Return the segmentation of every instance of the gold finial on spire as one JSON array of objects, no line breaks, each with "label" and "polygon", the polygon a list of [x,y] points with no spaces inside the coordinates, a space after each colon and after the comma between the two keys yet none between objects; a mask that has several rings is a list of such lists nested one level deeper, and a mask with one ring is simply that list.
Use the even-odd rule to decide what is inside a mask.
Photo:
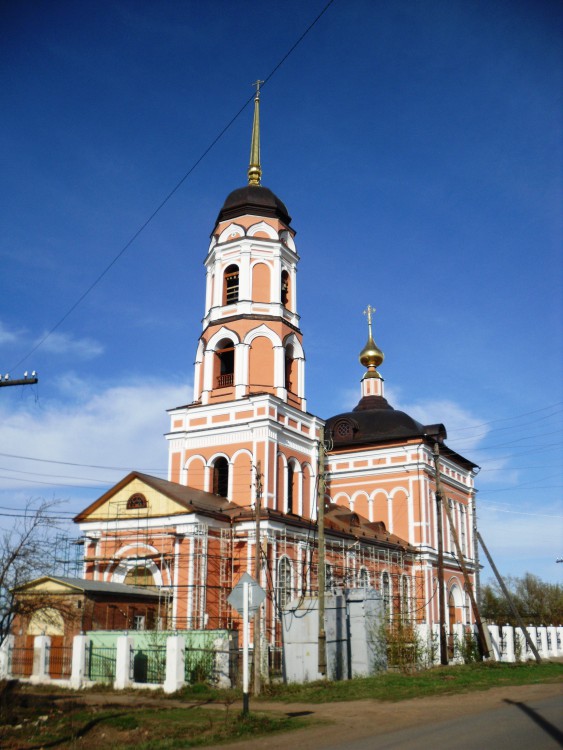
[{"label": "gold finial on spire", "polygon": [[368,339],[366,344],[360,353],[359,358],[360,363],[367,368],[367,372],[364,374],[364,378],[382,378],[376,369],[384,361],[384,354],[376,345],[373,339],[372,328],[372,315],[376,309],[369,304],[363,314],[367,316],[368,324]]},{"label": "gold finial on spire", "polygon": [[254,100],[254,114],[251,143],[250,158],[250,162],[248,172],[248,185],[260,185],[262,172],[260,162],[260,130],[259,113],[260,91],[260,85],[265,81],[258,80],[251,85],[256,86],[256,92]]}]

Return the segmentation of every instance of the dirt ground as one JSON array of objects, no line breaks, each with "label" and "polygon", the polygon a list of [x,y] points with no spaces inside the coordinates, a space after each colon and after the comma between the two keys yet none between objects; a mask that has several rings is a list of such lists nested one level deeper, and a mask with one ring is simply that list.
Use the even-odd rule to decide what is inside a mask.
[{"label": "dirt ground", "polygon": [[[291,744],[301,750],[317,750],[326,745],[331,745],[375,735],[380,735],[404,728],[432,723],[438,718],[442,720],[478,713],[484,709],[503,705],[506,698],[515,701],[526,701],[559,695],[563,696],[563,684],[539,684],[498,688],[482,692],[473,692],[449,696],[429,697],[392,703],[368,700],[321,704],[259,704],[261,710],[297,715],[309,715],[316,721],[315,726],[291,732]],[[289,736],[285,733],[229,745],[229,750],[239,750],[248,749],[287,750]]]},{"label": "dirt ground", "polygon": [[[287,732],[228,744],[229,750],[287,750],[288,741],[300,750],[317,750],[323,746],[374,735],[380,735],[400,729],[432,723],[437,719],[446,720],[465,715],[475,714],[487,708],[501,707],[506,699],[514,701],[530,701],[559,695],[563,696],[563,684],[559,683],[497,687],[487,691],[415,699],[393,703],[371,700],[315,704],[250,701],[250,711],[268,711],[279,715],[310,717],[314,723],[312,727],[292,731],[290,741]],[[73,698],[87,705],[101,706],[109,702],[113,705],[140,705],[170,707],[171,701],[138,694],[99,694],[89,693]],[[233,712],[242,710],[242,705],[236,702],[228,709]],[[209,746],[214,750],[225,749],[225,744],[218,746]],[[220,704],[209,704],[214,708],[226,708]],[[177,705],[195,705],[192,703],[173,702]]]}]

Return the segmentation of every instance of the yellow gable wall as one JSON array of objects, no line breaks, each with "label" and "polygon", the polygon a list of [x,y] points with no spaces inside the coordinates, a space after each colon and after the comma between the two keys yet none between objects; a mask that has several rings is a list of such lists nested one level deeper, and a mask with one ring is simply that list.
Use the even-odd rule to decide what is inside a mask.
[{"label": "yellow gable wall", "polygon": [[[102,505],[88,515],[88,520],[107,519],[118,520],[168,516],[181,513],[185,514],[192,512],[151,487],[139,479],[134,479],[127,485],[117,492]],[[147,499],[147,508],[133,509],[127,509],[127,501],[133,494],[141,494]]]},{"label": "yellow gable wall", "polygon": [[29,586],[22,590],[23,594],[39,593],[37,592],[52,594],[65,594],[74,593],[78,594],[82,593],[81,590],[75,588],[53,580],[45,580]]}]

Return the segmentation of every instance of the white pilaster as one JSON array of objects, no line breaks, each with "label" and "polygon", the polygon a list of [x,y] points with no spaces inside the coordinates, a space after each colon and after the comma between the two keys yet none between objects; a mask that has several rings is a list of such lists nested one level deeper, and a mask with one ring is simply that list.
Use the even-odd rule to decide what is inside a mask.
[{"label": "white pilaster", "polygon": [[51,644],[51,637],[44,635],[34,637],[34,643],[33,666],[30,682],[41,683],[50,681],[48,658]]},{"label": "white pilaster", "polygon": [[131,652],[133,641],[131,637],[123,634],[116,639],[116,668],[114,684],[114,689],[119,690],[128,688],[132,684],[131,669]]},{"label": "white pilaster", "polygon": [[84,683],[85,677],[86,653],[90,640],[86,635],[76,635],[73,639],[72,658],[70,684],[71,688],[76,689],[80,689]]},{"label": "white pilaster", "polygon": [[183,637],[179,636],[168,636],[166,643],[166,672],[165,681],[163,687],[165,693],[173,693],[181,689],[185,684],[185,641]]}]

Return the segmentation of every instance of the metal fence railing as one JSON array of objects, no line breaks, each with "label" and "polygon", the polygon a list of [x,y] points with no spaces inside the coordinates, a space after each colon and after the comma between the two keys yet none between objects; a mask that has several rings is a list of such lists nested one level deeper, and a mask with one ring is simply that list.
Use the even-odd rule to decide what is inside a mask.
[{"label": "metal fence railing", "polygon": [[133,677],[134,682],[159,684],[164,682],[166,674],[166,647],[156,647],[133,650],[132,653]]},{"label": "metal fence railing", "polygon": [[116,647],[97,647],[91,641],[86,650],[86,657],[85,674],[89,680],[100,682],[111,682],[115,679],[116,671]]},{"label": "metal fence railing", "polygon": [[199,648],[186,648],[185,653],[185,679],[187,683],[191,684],[210,681],[213,677],[216,655],[218,651],[213,649]]},{"label": "metal fence railing", "polygon": [[47,649],[48,669],[48,673],[51,678],[67,678],[71,676],[72,662],[72,646],[51,646]]},{"label": "metal fence railing", "polygon": [[28,677],[32,674],[33,668],[34,648],[12,648],[9,650],[8,663],[8,672],[11,676],[18,677]]}]

